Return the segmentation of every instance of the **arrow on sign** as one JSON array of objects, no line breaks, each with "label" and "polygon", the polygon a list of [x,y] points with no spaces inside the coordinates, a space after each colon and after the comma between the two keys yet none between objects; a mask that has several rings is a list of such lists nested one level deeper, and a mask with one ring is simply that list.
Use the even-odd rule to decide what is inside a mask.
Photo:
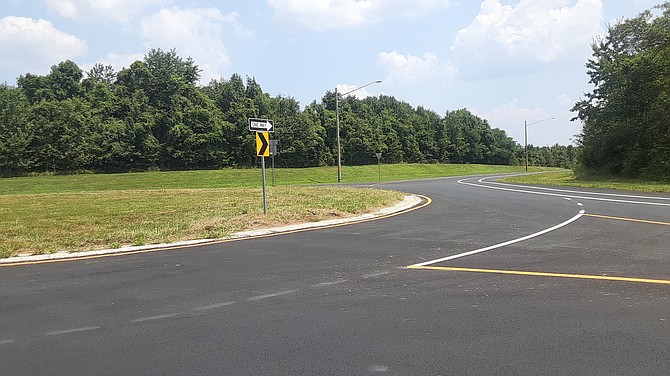
[{"label": "arrow on sign", "polygon": [[265,157],[270,156],[269,143],[269,132],[256,132],[256,146],[257,156],[261,157]]},{"label": "arrow on sign", "polygon": [[274,130],[274,125],[272,120],[264,119],[249,118],[249,130],[251,131],[262,132],[273,132]]}]

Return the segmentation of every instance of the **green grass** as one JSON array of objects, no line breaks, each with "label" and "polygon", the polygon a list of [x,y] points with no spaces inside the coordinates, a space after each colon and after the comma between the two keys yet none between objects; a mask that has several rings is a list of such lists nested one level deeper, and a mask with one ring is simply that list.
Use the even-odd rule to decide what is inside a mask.
[{"label": "green grass", "polygon": [[[116,174],[46,175],[0,179],[0,195],[19,194],[47,194],[73,192],[86,192],[118,190],[187,189],[261,187],[261,169],[225,169],[220,170],[160,172],[151,172]],[[398,164],[394,165],[381,165],[381,180],[385,181],[481,174],[496,174],[522,172],[524,167],[518,166],[416,164]],[[327,184],[337,183],[337,167],[320,167],[299,169],[275,169],[275,185],[280,186]],[[343,167],[343,183],[377,182],[379,178],[377,165]],[[267,167],[267,185],[271,185],[271,169]],[[551,169],[531,167],[531,171],[546,171]]]},{"label": "green grass", "polygon": [[612,189],[633,191],[646,192],[670,193],[670,183],[624,179],[595,175],[582,175],[578,176],[570,171],[557,172],[527,175],[508,177],[501,180],[505,182],[540,185],[563,186],[591,188]]},{"label": "green grass", "polygon": [[[368,189],[364,190],[320,185],[336,183],[337,169],[332,167],[301,169],[275,169],[276,187],[270,187],[271,171],[267,170],[268,188],[268,217],[262,214],[261,173],[260,169],[230,169],[211,171],[160,172],[114,174],[48,175],[0,179],[0,258],[20,254],[35,254],[120,247],[126,245],[141,245],[192,239],[222,237],[241,230],[312,221],[355,215],[391,205],[402,199],[402,193]],[[382,181],[482,174],[522,172],[523,167],[471,165],[381,165]],[[377,166],[343,167],[343,183],[374,182],[378,180]]]},{"label": "green grass", "polygon": [[268,217],[263,215],[261,190],[242,188],[99,191],[95,192],[0,196],[0,258],[18,254],[37,254],[61,251],[74,251],[168,242],[180,240],[221,237],[243,230],[356,215],[397,202],[403,198],[401,192],[331,187],[310,188],[304,187],[276,187],[268,189]]}]

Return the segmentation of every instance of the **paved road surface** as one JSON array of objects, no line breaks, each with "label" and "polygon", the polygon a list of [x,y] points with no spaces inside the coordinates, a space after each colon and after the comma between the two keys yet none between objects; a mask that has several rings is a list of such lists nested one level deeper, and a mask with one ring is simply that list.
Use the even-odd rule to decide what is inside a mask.
[{"label": "paved road surface", "polygon": [[348,226],[250,240],[128,256],[0,268],[0,375],[331,375],[668,375],[670,364],[670,196],[613,192],[569,192],[502,185],[476,177],[395,183],[383,186],[430,197],[433,203],[421,209],[387,219]]}]

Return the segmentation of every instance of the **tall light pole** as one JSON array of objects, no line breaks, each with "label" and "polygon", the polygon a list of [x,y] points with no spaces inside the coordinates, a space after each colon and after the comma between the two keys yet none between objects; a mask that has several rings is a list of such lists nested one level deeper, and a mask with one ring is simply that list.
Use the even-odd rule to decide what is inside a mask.
[{"label": "tall light pole", "polygon": [[524,121],[524,136],[525,161],[525,171],[528,172],[528,167],[529,163],[528,156],[528,132],[527,130],[529,126],[540,123],[546,121],[556,119],[553,117],[549,118],[548,118],[536,121],[529,123],[526,122],[528,121]]},{"label": "tall light pole", "polygon": [[[339,115],[339,99],[337,87],[335,88],[336,108],[336,129],[337,151],[337,155],[338,177],[338,183],[341,183],[342,178],[341,173],[341,153],[340,138]],[[358,90],[373,84],[381,83],[381,80],[377,80],[358,87],[340,95],[344,96]]]}]

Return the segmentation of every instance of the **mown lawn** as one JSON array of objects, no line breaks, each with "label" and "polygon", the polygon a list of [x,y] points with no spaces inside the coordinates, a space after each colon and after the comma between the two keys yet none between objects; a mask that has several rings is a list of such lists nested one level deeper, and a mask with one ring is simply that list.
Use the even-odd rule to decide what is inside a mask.
[{"label": "mown lawn", "polygon": [[[271,170],[267,169],[268,215],[263,214],[260,169],[229,169],[210,171],[157,172],[115,174],[47,175],[0,179],[0,258],[20,254],[37,254],[61,251],[76,251],[170,242],[181,240],[223,237],[242,230],[357,215],[395,204],[404,197],[403,193],[374,189],[356,189],[333,185],[337,179],[337,169],[333,167],[299,169],[275,169],[275,186],[271,187]],[[521,172],[524,167],[472,165],[407,165],[381,165],[381,181],[481,174]],[[343,183],[375,182],[379,180],[378,166],[343,167]]]}]

